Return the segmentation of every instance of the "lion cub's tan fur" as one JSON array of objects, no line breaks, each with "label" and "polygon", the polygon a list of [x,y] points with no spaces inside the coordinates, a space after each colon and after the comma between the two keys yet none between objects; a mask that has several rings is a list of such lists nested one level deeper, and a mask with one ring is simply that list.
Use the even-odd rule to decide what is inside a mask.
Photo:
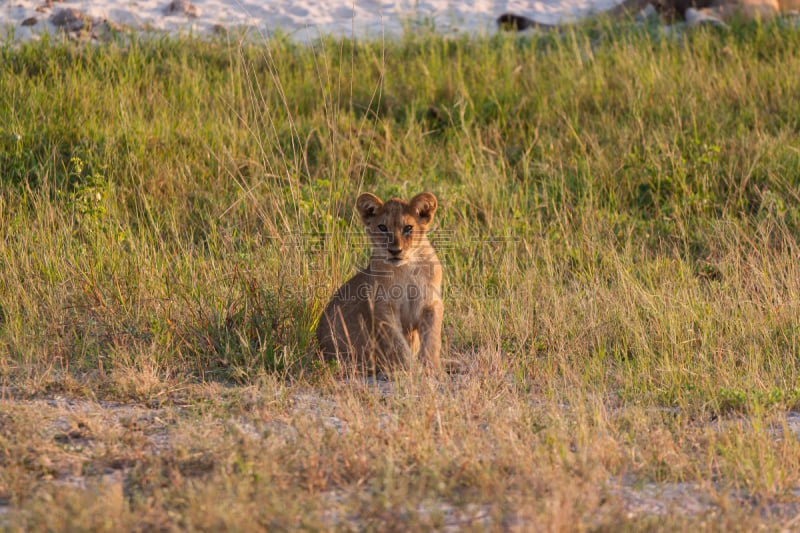
[{"label": "lion cub's tan fur", "polygon": [[411,365],[418,359],[434,368],[439,368],[443,306],[441,290],[442,284],[442,268],[435,251],[426,236],[438,204],[435,195],[426,192],[418,195],[408,202],[394,198],[384,203],[371,193],[363,193],[357,198],[356,206],[373,248],[368,267],[359,272],[337,290],[323,312],[316,331],[321,350],[325,357],[368,372],[386,371]]}]

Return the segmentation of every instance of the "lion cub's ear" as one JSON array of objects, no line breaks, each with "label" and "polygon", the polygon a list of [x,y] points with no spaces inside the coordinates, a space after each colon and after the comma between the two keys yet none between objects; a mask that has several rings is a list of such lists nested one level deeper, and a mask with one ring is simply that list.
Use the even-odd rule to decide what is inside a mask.
[{"label": "lion cub's ear", "polygon": [[378,210],[384,203],[376,196],[370,193],[363,193],[357,198],[356,207],[362,220],[365,224],[376,214]]},{"label": "lion cub's ear", "polygon": [[424,192],[415,196],[409,203],[409,207],[415,212],[417,217],[422,225],[427,226],[432,222],[434,214],[437,208],[437,199],[432,193]]}]

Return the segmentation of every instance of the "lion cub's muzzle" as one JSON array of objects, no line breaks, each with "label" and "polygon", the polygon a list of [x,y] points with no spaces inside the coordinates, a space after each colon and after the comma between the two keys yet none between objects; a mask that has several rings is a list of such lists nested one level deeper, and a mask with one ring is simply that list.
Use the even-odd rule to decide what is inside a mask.
[{"label": "lion cub's muzzle", "polygon": [[396,265],[402,264],[406,259],[406,250],[402,248],[400,239],[387,236],[380,239],[376,244],[376,249],[380,251],[385,261],[391,264]]}]

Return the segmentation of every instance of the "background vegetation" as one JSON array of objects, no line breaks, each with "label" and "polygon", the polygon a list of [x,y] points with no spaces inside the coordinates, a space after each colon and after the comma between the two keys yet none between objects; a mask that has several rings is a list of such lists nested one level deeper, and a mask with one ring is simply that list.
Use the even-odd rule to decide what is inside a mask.
[{"label": "background vegetation", "polygon": [[[0,401],[0,500],[14,509],[6,526],[233,528],[380,528],[399,523],[441,528],[463,514],[483,517],[458,527],[574,529],[632,526],[665,528],[791,526],[800,484],[800,447],[787,414],[800,398],[800,32],[789,24],[748,25],[669,35],[654,27],[600,23],[526,38],[408,35],[400,41],[370,43],[328,39],[304,47],[281,37],[258,43],[125,37],[100,47],[45,41],[0,48],[0,381],[8,401]],[[389,395],[381,388],[342,380],[313,357],[315,320],[330,294],[368,255],[352,206],[359,191],[405,197],[430,189],[441,200],[433,240],[446,267],[445,356],[462,368],[456,376],[398,376]],[[149,421],[132,441],[125,416],[48,413],[20,400],[56,395],[75,401],[120,401],[169,410],[168,452],[146,440]],[[704,494],[699,512],[684,509],[665,519],[630,511],[629,487],[690,485]],[[118,498],[63,484],[67,471],[98,484],[109,469],[123,474]],[[78,435],[54,440],[52,423],[60,415]],[[259,438],[247,440],[229,426],[245,416]],[[83,438],[80,453],[65,445]]]}]

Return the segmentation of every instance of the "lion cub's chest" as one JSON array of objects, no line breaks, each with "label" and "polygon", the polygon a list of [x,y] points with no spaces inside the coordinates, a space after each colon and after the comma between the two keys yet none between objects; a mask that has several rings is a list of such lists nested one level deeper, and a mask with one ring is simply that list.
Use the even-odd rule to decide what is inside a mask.
[{"label": "lion cub's chest", "polygon": [[416,329],[425,308],[435,301],[441,299],[441,289],[431,277],[420,273],[417,267],[407,269],[398,269],[390,273],[382,272],[373,272],[371,276],[370,299],[372,303],[374,313],[378,315],[389,314],[400,320],[403,329],[409,330]]}]

